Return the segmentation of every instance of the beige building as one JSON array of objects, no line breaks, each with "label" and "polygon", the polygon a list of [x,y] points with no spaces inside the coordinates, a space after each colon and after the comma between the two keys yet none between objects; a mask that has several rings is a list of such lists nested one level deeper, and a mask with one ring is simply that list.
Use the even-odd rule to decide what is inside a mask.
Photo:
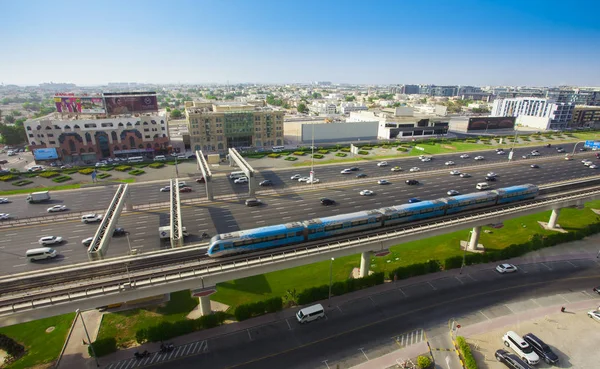
[{"label": "beige building", "polygon": [[205,152],[225,152],[229,148],[267,148],[284,145],[284,135],[283,124],[285,111],[272,109],[264,106],[264,102],[233,102],[196,101],[185,103],[185,112],[190,138],[191,150],[201,150]]}]

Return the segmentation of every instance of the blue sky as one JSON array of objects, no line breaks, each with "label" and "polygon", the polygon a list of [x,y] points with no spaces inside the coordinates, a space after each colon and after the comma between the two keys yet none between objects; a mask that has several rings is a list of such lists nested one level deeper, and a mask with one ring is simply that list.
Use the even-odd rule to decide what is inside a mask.
[{"label": "blue sky", "polygon": [[46,82],[70,82],[82,85],[101,84],[109,82],[204,83],[246,82],[275,83],[330,81],[335,83],[396,84],[528,85],[549,86],[565,84],[587,86],[600,86],[600,1],[461,0],[331,1],[190,0],[16,1],[0,0],[0,50],[0,84],[35,84]]}]

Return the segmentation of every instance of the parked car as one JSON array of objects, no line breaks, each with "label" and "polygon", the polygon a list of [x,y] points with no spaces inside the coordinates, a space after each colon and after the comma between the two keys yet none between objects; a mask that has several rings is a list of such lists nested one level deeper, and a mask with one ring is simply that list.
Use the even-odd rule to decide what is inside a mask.
[{"label": "parked car", "polygon": [[505,345],[510,348],[520,357],[526,362],[531,365],[535,365],[539,362],[540,358],[530,345],[521,337],[513,331],[508,331],[502,338]]},{"label": "parked car", "polygon": [[600,310],[595,310],[591,311],[588,311],[587,315],[594,320],[600,322]]},{"label": "parked car", "polygon": [[514,369],[533,369],[533,367],[526,363],[520,358],[516,355],[505,350],[500,349],[495,352],[495,356],[496,360],[504,364],[509,368]]},{"label": "parked car", "polygon": [[554,353],[550,347],[539,338],[532,333],[528,333],[523,336],[523,338],[532,348],[538,355],[538,356],[548,364],[552,365],[556,365],[559,361],[559,357]]}]

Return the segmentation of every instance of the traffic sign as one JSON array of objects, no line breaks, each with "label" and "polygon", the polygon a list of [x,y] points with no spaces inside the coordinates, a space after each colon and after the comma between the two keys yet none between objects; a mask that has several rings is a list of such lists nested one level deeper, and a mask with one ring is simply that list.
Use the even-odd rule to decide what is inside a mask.
[{"label": "traffic sign", "polygon": [[600,141],[586,140],[584,146],[589,148],[593,148],[600,149]]},{"label": "traffic sign", "polygon": [[195,297],[200,297],[209,296],[215,293],[216,293],[216,289],[212,288],[208,288],[210,289],[201,289],[193,290],[192,292],[192,296]]}]

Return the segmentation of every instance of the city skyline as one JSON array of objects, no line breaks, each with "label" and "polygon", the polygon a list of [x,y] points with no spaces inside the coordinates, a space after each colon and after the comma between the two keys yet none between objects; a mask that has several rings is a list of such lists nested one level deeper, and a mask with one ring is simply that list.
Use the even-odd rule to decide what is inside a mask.
[{"label": "city skyline", "polygon": [[37,0],[18,3],[0,1],[0,12],[11,15],[0,26],[1,37],[0,46],[7,54],[0,61],[0,84],[35,85],[50,81],[88,86],[120,81],[163,84],[250,83],[273,84],[327,81],[343,84],[415,84],[501,86],[556,86],[561,85],[600,86],[599,51],[594,47],[600,34],[600,24],[594,19],[600,5],[591,1],[560,2],[556,1],[462,1],[460,6],[441,1],[426,1],[416,4],[382,1],[370,5],[331,1],[327,2],[303,1],[302,5],[263,0],[256,2],[232,1],[212,2],[183,0],[166,3],[155,1],[141,1],[89,3],[66,0],[57,5]]}]

